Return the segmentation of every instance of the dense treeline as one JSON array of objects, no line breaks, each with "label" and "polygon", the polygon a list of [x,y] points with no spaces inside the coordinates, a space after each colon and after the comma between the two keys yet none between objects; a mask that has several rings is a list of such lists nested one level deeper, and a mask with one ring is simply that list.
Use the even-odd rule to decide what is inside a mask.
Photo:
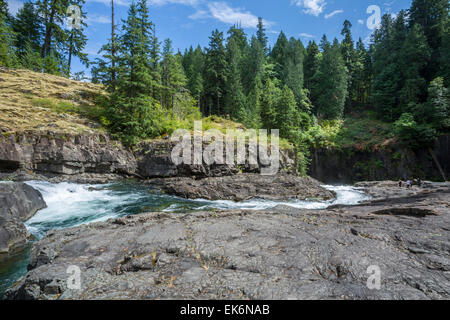
[{"label": "dense treeline", "polygon": [[[318,123],[342,119],[347,115],[369,113],[384,121],[394,123],[397,136],[402,140],[419,144],[431,143],[436,135],[450,130],[449,86],[450,82],[450,33],[449,4],[447,0],[414,0],[410,9],[400,12],[395,18],[390,15],[383,16],[381,26],[373,33],[371,43],[367,48],[361,39],[354,41],[349,20],[343,23],[342,41],[330,40],[324,35],[319,43],[311,40],[306,46],[298,39],[288,38],[282,31],[273,47],[269,48],[263,19],[259,19],[256,35],[247,35],[237,23],[225,33],[215,29],[210,35],[208,48],[191,47],[183,53],[173,51],[172,42],[168,39],[161,43],[156,36],[155,26],[151,21],[146,0],[137,0],[130,6],[127,19],[123,20],[121,30],[117,30],[114,20],[114,1],[111,6],[112,21],[111,36],[101,50],[102,58],[92,62],[92,81],[105,84],[111,94],[104,103],[106,110],[105,122],[113,132],[132,144],[140,139],[162,134],[178,126],[186,126],[194,117],[214,115],[244,123],[249,128],[279,128],[282,136],[301,146],[308,142],[307,132]],[[0,0],[0,65],[25,68],[69,76],[72,57],[76,56],[87,64],[87,58],[83,51],[86,41],[82,28],[70,30],[64,27],[63,18],[69,4],[83,5],[85,0],[41,0],[26,3],[14,18],[9,15],[4,0]]]}]

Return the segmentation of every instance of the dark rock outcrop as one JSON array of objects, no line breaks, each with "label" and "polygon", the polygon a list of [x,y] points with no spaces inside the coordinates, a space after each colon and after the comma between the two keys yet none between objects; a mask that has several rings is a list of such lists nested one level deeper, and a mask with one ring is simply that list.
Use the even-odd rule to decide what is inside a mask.
[{"label": "dark rock outcrop", "polygon": [[13,134],[6,137],[0,137],[0,171],[12,171],[20,169],[30,170],[39,173],[50,175],[60,174],[67,175],[74,175],[85,173],[112,174],[111,173],[134,175],[137,166],[136,161],[132,153],[115,141],[110,140],[108,136],[99,134],[95,135],[90,134],[70,135],[55,134],[50,132],[45,133],[34,133],[25,133],[18,135]]},{"label": "dark rock outcrop", "polygon": [[[35,132],[33,133],[13,134],[6,136],[0,136],[0,173],[9,174],[9,178],[20,180],[20,176],[24,176],[23,171],[29,171],[24,175],[42,174],[46,180],[63,175],[65,181],[78,181],[76,177],[84,175],[80,182],[103,180],[97,175],[116,175],[135,176],[141,178],[192,177],[212,177],[233,175],[242,172],[260,172],[262,164],[252,166],[248,164],[242,165],[208,165],[204,163],[199,165],[174,164],[171,158],[172,149],[176,145],[168,140],[157,140],[140,143],[134,151],[129,150],[116,141],[112,140],[105,134],[93,134],[67,135],[51,133]],[[296,173],[296,154],[294,150],[280,150],[280,172]]]},{"label": "dark rock outcrop", "polygon": [[[311,211],[282,206],[264,211],[205,212],[184,214],[152,213],[118,219],[86,226],[51,232],[33,247],[28,273],[5,293],[7,299],[267,299],[450,299],[450,191],[446,189],[423,195],[379,201],[352,207],[339,206],[325,210]],[[68,289],[68,266],[78,266],[81,271],[81,289]],[[369,278],[377,268],[380,272],[380,290],[367,287]]]},{"label": "dark rock outcrop", "polygon": [[150,184],[160,186],[165,193],[191,199],[224,200],[241,201],[255,198],[271,200],[280,200],[297,199],[301,200],[312,199],[329,200],[335,197],[334,193],[322,187],[319,182],[311,178],[284,174],[285,175],[266,176],[255,174],[240,174],[235,176],[213,177],[195,180],[190,178],[179,178],[159,179],[150,181]]},{"label": "dark rock outcrop", "polygon": [[[168,140],[158,140],[140,143],[135,153],[138,163],[138,172],[141,177],[148,178],[186,177],[196,177],[200,178],[209,177],[218,177],[235,175],[240,172],[251,173],[260,173],[263,166],[258,158],[258,165],[253,166],[248,163],[241,165],[222,165],[218,164],[208,165],[204,163],[201,165],[191,165],[183,164],[177,165],[173,163],[171,156],[172,151],[176,144]],[[280,150],[280,165],[279,172],[284,173],[296,173],[297,169],[296,156],[295,150]],[[246,149],[247,155],[249,152],[247,144]],[[205,144],[202,149],[206,148]]]},{"label": "dark rock outcrop", "polygon": [[[376,150],[364,151],[357,150],[350,148],[339,150],[328,148],[315,150],[311,151],[312,159],[309,175],[318,180],[327,183],[341,183],[350,184],[360,181],[374,181],[393,180],[413,178],[418,178],[436,181],[442,181],[442,175],[428,149],[410,150],[404,147],[398,146],[387,146]],[[441,136],[432,149],[444,172],[447,179],[450,179],[450,136]]]},{"label": "dark rock outcrop", "polygon": [[0,183],[0,254],[7,254],[25,244],[29,235],[23,223],[24,222],[32,217],[37,211],[46,207],[46,205],[40,192],[25,184],[21,183]]}]

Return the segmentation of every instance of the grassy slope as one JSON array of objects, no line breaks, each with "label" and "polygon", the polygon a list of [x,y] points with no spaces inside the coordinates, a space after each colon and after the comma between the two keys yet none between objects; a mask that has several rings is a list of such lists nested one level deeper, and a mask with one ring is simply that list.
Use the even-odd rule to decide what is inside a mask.
[{"label": "grassy slope", "polygon": [[5,135],[12,132],[39,131],[50,131],[60,133],[69,133],[92,132],[101,130],[101,126],[88,118],[95,109],[94,100],[98,93],[103,93],[102,86],[87,83],[79,82],[56,76],[38,73],[27,70],[8,70],[0,69],[0,130]]}]

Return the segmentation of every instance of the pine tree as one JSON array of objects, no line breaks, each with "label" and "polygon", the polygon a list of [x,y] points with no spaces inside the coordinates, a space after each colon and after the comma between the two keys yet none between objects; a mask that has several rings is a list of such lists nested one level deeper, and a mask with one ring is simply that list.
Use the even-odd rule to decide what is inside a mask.
[{"label": "pine tree", "polygon": [[162,72],[162,82],[165,88],[164,103],[162,104],[173,111],[174,99],[176,93],[181,91],[186,85],[187,81],[181,61],[181,54],[173,55],[172,47],[172,43],[170,39],[166,39],[163,51]]},{"label": "pine tree", "polygon": [[203,92],[203,72],[204,68],[205,60],[204,54],[201,47],[197,46],[195,50],[191,47],[188,51],[183,58],[183,65],[187,78],[187,88],[191,93],[198,101],[198,105],[201,106],[201,96]]},{"label": "pine tree", "polygon": [[116,33],[115,28],[116,28],[114,14],[114,0],[111,0],[111,36],[108,40],[107,44],[103,45],[99,51],[99,54],[103,52],[102,58],[96,58],[94,65],[91,70],[92,78],[92,83],[104,83],[107,87],[108,91],[113,92],[115,91],[117,85],[118,63],[119,39]]},{"label": "pine tree", "polygon": [[412,112],[409,109],[411,105],[423,103],[426,99],[427,89],[427,83],[425,77],[425,69],[428,64],[431,55],[431,51],[429,47],[425,36],[421,26],[416,23],[409,31],[406,39],[399,55],[400,59],[398,62],[402,72],[403,86],[400,92],[400,107],[402,112]]},{"label": "pine tree", "polygon": [[448,0],[414,0],[409,11],[410,19],[410,29],[415,23],[421,26],[428,41],[428,44],[432,51],[431,54],[431,59],[427,66],[425,76],[428,82],[432,80],[439,73],[440,48],[442,45],[442,39],[444,36],[446,23],[449,18],[449,12],[450,4]]},{"label": "pine tree", "polygon": [[266,31],[263,20],[260,16],[258,19],[257,32],[257,38],[263,50],[265,56],[268,52],[268,38],[266,34]]},{"label": "pine tree", "polygon": [[440,49],[440,74],[444,79],[444,83],[447,88],[450,88],[450,17],[447,21],[445,28],[445,33],[444,31],[442,42],[442,46]]},{"label": "pine tree", "polygon": [[285,71],[284,70],[285,78],[284,82],[293,93],[295,97],[297,104],[300,105],[304,97],[303,89],[304,85],[304,72],[303,68],[304,54],[304,49],[303,45],[300,40],[296,40],[295,38],[290,38],[288,48],[288,53],[287,60],[284,65]]},{"label": "pine tree", "polygon": [[360,108],[366,105],[368,100],[368,97],[370,93],[371,81],[371,63],[372,63],[370,54],[366,48],[361,38],[359,38],[356,47],[356,60],[354,65],[353,76],[353,85],[355,97],[355,101],[359,106]]},{"label": "pine tree", "polygon": [[81,20],[79,26],[74,26],[69,30],[67,32],[67,45],[66,43],[68,60],[67,63],[67,75],[70,76],[71,70],[72,59],[74,56],[79,58],[82,63],[86,66],[88,66],[88,59],[87,54],[83,52],[87,43],[87,38],[84,32],[84,28],[88,26],[85,21],[86,17],[86,14],[83,10],[83,5],[85,4],[85,0],[77,0],[72,2],[72,4],[76,5],[80,8],[81,12]]},{"label": "pine tree", "polygon": [[432,123],[433,123],[434,127],[438,129],[442,132],[448,131],[450,128],[450,90],[444,86],[444,82],[443,78],[439,77],[431,82],[428,89],[428,100],[425,106],[424,114],[422,114],[420,119],[427,120]]},{"label": "pine tree", "polygon": [[320,63],[321,55],[318,45],[314,41],[310,41],[308,45],[306,50],[306,54],[304,60],[304,86],[309,92],[310,98],[313,105],[316,105],[316,98],[313,94],[313,88],[315,88],[314,77],[317,72],[319,68]]},{"label": "pine tree", "polygon": [[[66,0],[38,0],[36,3],[38,13],[43,19],[44,29],[45,27],[43,43],[41,51],[42,58],[46,58],[53,50],[53,59],[60,60],[60,54],[57,50],[65,40],[66,32],[62,29],[67,13],[67,9],[70,2]],[[60,63],[60,61],[55,61],[55,63]]]},{"label": "pine tree", "polygon": [[14,45],[17,51],[19,58],[22,58],[26,52],[30,55],[31,50],[39,52],[42,36],[42,26],[40,22],[40,19],[33,3],[27,1],[22,8],[18,12],[15,18],[12,23],[12,28],[16,35],[16,37]]},{"label": "pine tree", "polygon": [[207,48],[204,75],[204,90],[205,96],[203,113],[211,115],[213,114],[220,115],[224,115],[224,103],[222,100],[225,94],[225,85],[227,80],[226,75],[227,66],[226,61],[226,54],[223,42],[223,33],[216,29],[210,37],[209,48]]},{"label": "pine tree", "polygon": [[405,22],[405,12],[401,11],[395,22],[390,15],[384,15],[382,19],[381,27],[375,31],[373,38],[374,44],[373,61],[373,82],[371,95],[371,99],[378,114],[382,118],[389,121],[395,121],[401,115],[401,111],[398,107],[400,102],[399,93],[403,86],[402,72],[400,64],[400,54],[407,35],[407,30]]},{"label": "pine tree", "polygon": [[341,44],[341,48],[342,56],[343,60],[348,71],[348,93],[345,107],[347,110],[351,110],[353,106],[355,98],[357,94],[356,89],[354,85],[357,60],[356,52],[354,46],[354,44],[351,32],[352,25],[350,21],[345,20],[343,28],[341,34],[344,38]]},{"label": "pine tree", "polygon": [[347,72],[338,41],[336,39],[331,45],[327,40],[325,36],[322,40],[321,45],[323,52],[318,71],[314,78],[315,86],[313,90],[317,99],[317,113],[320,119],[339,119],[343,117],[344,108],[347,92]]},{"label": "pine tree", "polygon": [[225,98],[225,113],[233,119],[236,119],[241,121],[244,119],[239,119],[241,115],[245,113],[245,96],[243,90],[241,79],[241,69],[242,55],[241,46],[237,37],[230,37],[228,41],[226,51],[227,57],[227,65],[226,76],[227,78],[225,90],[226,93]]},{"label": "pine tree", "polygon": [[281,91],[272,80],[268,78],[265,83],[263,91],[261,95],[261,117],[262,127],[265,129],[278,129],[278,123],[277,104],[280,99],[281,95]]},{"label": "pine tree", "polygon": [[123,21],[122,29],[123,33],[120,39],[119,60],[116,89],[111,96],[110,102],[107,106],[107,111],[111,124],[111,130],[122,138],[125,143],[130,144],[135,144],[139,138],[145,138],[151,135],[157,129],[157,123],[154,122],[155,102],[149,95],[148,89],[152,87],[152,80],[149,69],[150,63],[148,53],[148,49],[150,41],[148,26],[151,24],[144,12],[138,9],[146,5],[144,0],[140,0],[137,5],[133,2],[129,9],[127,19]]}]

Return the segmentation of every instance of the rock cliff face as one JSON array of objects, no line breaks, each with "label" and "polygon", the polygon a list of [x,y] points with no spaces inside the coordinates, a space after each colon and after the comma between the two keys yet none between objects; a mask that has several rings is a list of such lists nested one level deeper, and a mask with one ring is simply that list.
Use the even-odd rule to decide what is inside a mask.
[{"label": "rock cliff face", "polygon": [[132,153],[124,148],[119,144],[109,139],[107,135],[94,134],[67,135],[54,134],[50,132],[44,134],[33,133],[29,134],[12,135],[0,138],[0,171],[25,169],[40,173],[73,175],[83,173],[116,173],[133,175],[136,169],[136,161]]},{"label": "rock cliff face", "polygon": [[[448,275],[450,268],[450,212],[450,190],[445,189],[410,197],[377,201],[353,207],[338,206],[323,210],[312,211],[280,206],[271,210],[255,211],[203,212],[182,214],[152,213],[111,220],[107,222],[50,232],[45,238],[33,246],[28,274],[6,292],[6,298],[13,299],[428,299],[450,299],[450,286]],[[68,266],[79,266],[81,285],[80,290],[67,288]],[[375,269],[380,271],[380,290],[374,290],[367,285]]]},{"label": "rock cliff face", "polygon": [[[399,147],[387,147],[386,149],[367,152],[362,152],[351,149],[340,150],[326,149],[314,150],[312,153],[312,162],[309,174],[316,179],[328,183],[353,183],[359,181],[375,181],[405,179],[412,177],[440,181],[443,179],[441,173],[428,149],[423,149],[414,151]],[[442,136],[436,142],[433,152],[440,164],[445,174],[447,179],[450,179],[450,136]]]},{"label": "rock cliff face", "polygon": [[[248,165],[237,166],[219,165],[175,165],[171,159],[171,154],[174,143],[164,140],[141,143],[134,152],[124,147],[116,141],[112,140],[105,134],[96,134],[64,135],[48,132],[44,134],[35,132],[5,136],[0,136],[0,172],[11,172],[22,169],[49,176],[60,175],[75,176],[93,174],[120,174],[145,178],[185,177],[212,177],[232,175],[241,172],[259,172],[261,165],[253,167]],[[295,151],[287,151],[281,150],[281,172],[296,172]]]},{"label": "rock cliff face", "polygon": [[19,247],[25,243],[29,235],[23,223],[34,215],[37,211],[46,207],[46,205],[40,192],[25,184],[21,183],[0,183],[0,254],[6,254]]},{"label": "rock cliff face", "polygon": [[[234,175],[240,172],[251,173],[259,173],[263,166],[259,160],[257,165],[252,166],[248,163],[241,165],[208,165],[204,163],[201,165],[176,165],[172,162],[171,153],[176,143],[168,141],[154,141],[141,143],[135,153],[138,163],[138,172],[140,176],[147,178],[187,177],[218,177]],[[295,173],[297,167],[295,150],[280,150],[280,172],[285,173]],[[246,152],[249,153],[248,146],[246,146]],[[203,148],[207,147],[204,144]]]}]

